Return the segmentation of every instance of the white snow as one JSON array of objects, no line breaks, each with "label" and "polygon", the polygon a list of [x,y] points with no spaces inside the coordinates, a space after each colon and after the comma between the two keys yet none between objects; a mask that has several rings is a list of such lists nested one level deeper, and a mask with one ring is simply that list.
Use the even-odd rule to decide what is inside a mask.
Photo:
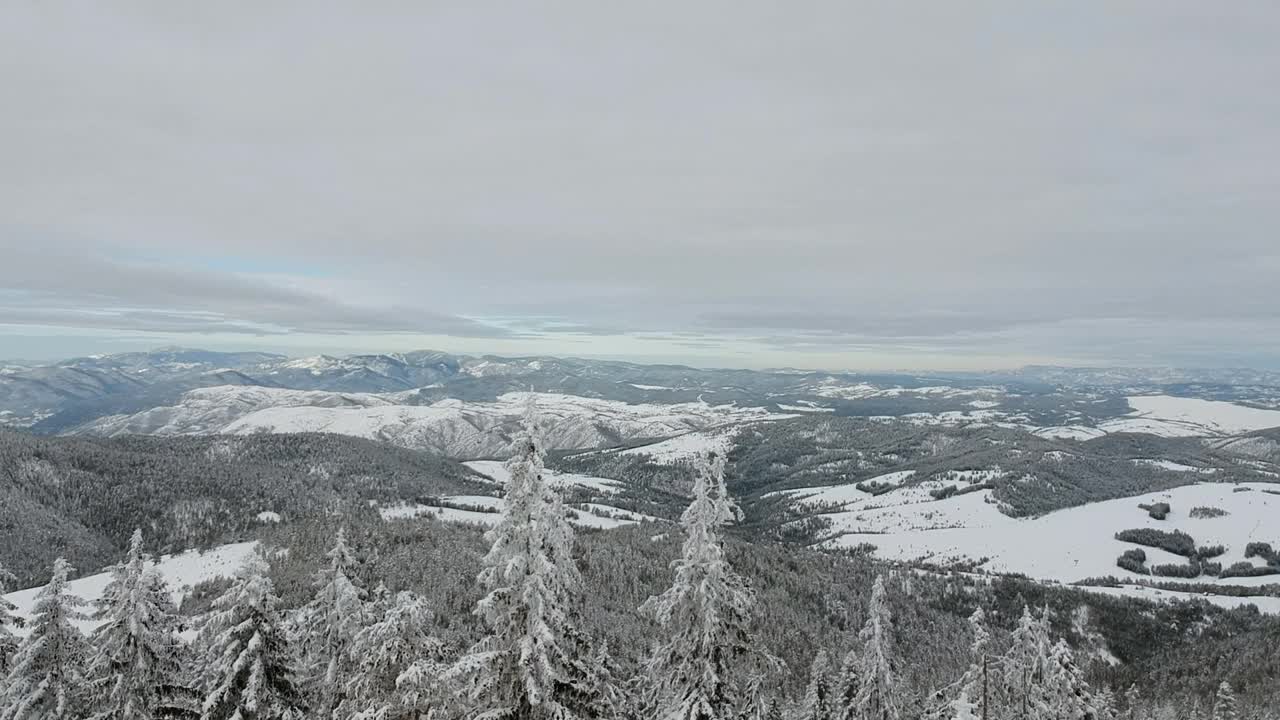
[{"label": "white snow", "polygon": [[[221,386],[188,391],[177,405],[155,408],[132,415],[111,416],[94,421],[77,431],[94,435],[148,434],[171,435],[330,432],[386,441],[406,447],[436,450],[457,458],[498,457],[509,452],[510,428],[522,414],[530,393],[507,393],[488,403],[448,399],[420,406],[413,391],[402,393],[342,393],[239,386]],[[586,449],[615,445],[618,437],[629,439],[670,437],[712,427],[764,419],[791,417],[753,408],[692,402],[671,404],[623,402],[552,393],[534,394],[542,418],[545,444],[554,449]]]},{"label": "white snow", "polygon": [[264,511],[256,515],[256,520],[260,523],[280,523],[282,519],[280,514],[273,511]]},{"label": "white snow", "polygon": [[672,388],[665,386],[651,385],[632,383],[627,383],[632,387],[643,390],[672,390]]},{"label": "white snow", "polygon": [[1213,474],[1217,472],[1216,468],[1204,468],[1187,465],[1167,460],[1159,459],[1140,458],[1133,460],[1134,464],[1147,466],[1177,472],[1186,472],[1202,474]]},{"label": "white snow", "polygon": [[809,405],[792,405],[779,403],[777,407],[782,410],[790,412],[817,413],[834,413],[835,409],[833,408],[816,406],[811,404]]},{"label": "white snow", "polygon": [[1170,437],[1187,436],[1214,436],[1231,435],[1280,426],[1280,410],[1259,409],[1228,402],[1158,395],[1150,396],[1133,396],[1126,398],[1134,411],[1128,416],[1103,422],[1098,427],[1109,432],[1142,432]]},{"label": "white snow", "polygon": [[740,427],[736,426],[688,433],[652,444],[627,449],[619,452],[625,455],[648,455],[653,462],[660,464],[673,464],[691,459],[698,455],[711,452],[726,453],[732,447],[733,441]]},{"label": "white snow", "polygon": [[[449,496],[440,499],[445,503],[490,508],[499,512],[483,512],[456,508],[417,504],[403,504],[379,508],[379,513],[384,520],[403,519],[422,517],[434,517],[446,522],[467,523],[491,526],[500,521],[503,499],[487,496]],[[610,529],[647,521],[662,522],[660,518],[598,503],[585,503],[585,509],[576,506],[569,509],[577,516],[569,520],[572,524],[584,527]]]},{"label": "white snow", "polygon": [[[919,506],[886,508],[872,513],[866,501],[846,508],[844,512],[828,515],[845,534],[826,543],[835,546],[855,546],[866,542],[877,546],[877,554],[888,560],[946,562],[990,558],[982,567],[992,572],[1025,574],[1030,577],[1067,583],[1106,575],[1132,580],[1147,576],[1132,574],[1114,565],[1123,550],[1139,547],[1113,538],[1121,530],[1145,527],[1188,532],[1200,546],[1221,544],[1227,547],[1226,555],[1215,559],[1226,566],[1242,560],[1245,547],[1251,541],[1280,542],[1274,520],[1280,510],[1280,496],[1259,492],[1233,492],[1237,484],[1202,483],[1141,496],[1106,501],[1058,511],[1037,518],[1015,519],[999,513],[997,507],[984,501],[989,490],[933,501],[921,497]],[[1221,579],[1206,576],[1192,580],[1158,578],[1166,582],[1220,583],[1238,585],[1280,583],[1280,577]],[[1153,520],[1138,504],[1166,501],[1174,508],[1166,521]],[[1222,518],[1191,519],[1187,512],[1195,506],[1216,506],[1230,513]],[[1155,548],[1145,548],[1149,564],[1182,563],[1186,560]],[[895,500],[894,494],[918,490],[911,486],[874,498],[876,505]],[[1270,487],[1264,484],[1241,484],[1259,491]]]},{"label": "white snow", "polygon": [[1105,431],[1090,427],[1077,425],[1058,426],[1038,428],[1032,431],[1034,435],[1050,439],[1087,440],[1105,435]]},{"label": "white snow", "polygon": [[[234,576],[245,560],[256,550],[257,542],[243,542],[219,546],[203,553],[193,550],[175,555],[164,555],[155,565],[169,584],[175,602],[180,602],[195,584],[218,578]],[[111,579],[110,571],[71,580],[68,584],[70,592],[90,602],[94,601],[101,597]],[[6,598],[17,607],[16,615],[29,617],[40,588],[31,588],[7,594]],[[79,621],[80,628],[88,631],[99,623],[90,620]]]},{"label": "white snow", "polygon": [[[608,494],[617,493],[622,483],[611,479],[544,469],[544,479],[549,486],[558,489],[574,486],[584,487],[602,493]],[[510,479],[510,474],[503,461],[486,460],[465,462],[466,466],[493,479],[496,484],[505,487]]]}]

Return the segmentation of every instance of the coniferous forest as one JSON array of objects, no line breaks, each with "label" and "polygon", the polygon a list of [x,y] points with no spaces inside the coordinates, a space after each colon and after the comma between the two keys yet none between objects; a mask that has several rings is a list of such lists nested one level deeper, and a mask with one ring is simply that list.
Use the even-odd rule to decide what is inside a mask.
[{"label": "coniferous forest", "polygon": [[382,521],[364,502],[346,503],[314,517],[265,529],[258,551],[231,579],[203,583],[176,605],[163,577],[149,567],[144,532],[135,530],[101,597],[90,607],[67,589],[74,568],[58,559],[28,621],[19,624],[8,603],[0,604],[0,720],[197,718],[211,720],[270,718],[413,719],[912,720],[916,719],[1081,720],[1277,718],[1280,623],[1250,608],[1228,611],[1188,605],[1158,606],[1094,597],[1007,577],[996,580],[886,566],[855,552],[821,553],[791,546],[741,542],[733,533],[742,516],[726,488],[724,458],[711,454],[694,464],[692,498],[674,531],[646,525],[616,531],[575,533],[560,495],[546,484],[539,433],[531,413],[518,440],[500,520],[487,531],[430,520]]}]

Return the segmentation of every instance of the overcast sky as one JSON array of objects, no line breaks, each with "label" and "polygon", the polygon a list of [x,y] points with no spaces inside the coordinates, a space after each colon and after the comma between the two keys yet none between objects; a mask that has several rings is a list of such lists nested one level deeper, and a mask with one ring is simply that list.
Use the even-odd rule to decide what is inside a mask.
[{"label": "overcast sky", "polygon": [[15,0],[0,9],[0,357],[35,359],[170,344],[301,353],[415,349],[615,356],[749,367],[906,368],[1008,367],[1033,362],[1280,367],[1280,3],[1266,1],[864,2],[382,2],[61,3]]}]

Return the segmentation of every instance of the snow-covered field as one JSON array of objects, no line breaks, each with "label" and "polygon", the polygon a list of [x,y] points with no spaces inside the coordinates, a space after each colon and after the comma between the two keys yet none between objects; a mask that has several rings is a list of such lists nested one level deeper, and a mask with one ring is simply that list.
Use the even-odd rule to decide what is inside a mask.
[{"label": "snow-covered field", "polygon": [[[873,497],[854,499],[838,512],[825,514],[840,535],[824,543],[828,546],[851,547],[866,543],[876,546],[877,556],[898,561],[926,561],[942,564],[958,561],[982,561],[982,567],[991,572],[1024,574],[1036,579],[1069,583],[1092,577],[1111,576],[1130,581],[1146,577],[1116,567],[1115,560],[1122,552],[1139,546],[1114,539],[1120,530],[1148,527],[1167,531],[1180,530],[1192,536],[1199,546],[1224,545],[1228,552],[1216,559],[1226,566],[1244,560],[1245,545],[1255,541],[1280,543],[1280,496],[1261,491],[1275,487],[1260,483],[1230,484],[1202,483],[1142,496],[1112,500],[1058,511],[1036,518],[1016,519],[1002,514],[987,490],[936,500],[927,492],[931,481]],[[1204,575],[1198,579],[1156,578],[1162,581],[1254,585],[1280,583],[1280,576],[1219,579]],[[1150,565],[1185,563],[1185,559],[1159,549],[1144,547]],[[1137,505],[1165,501],[1173,508],[1165,521],[1154,520]],[[1190,509],[1202,506],[1223,509],[1229,514],[1212,518],[1190,518]],[[806,496],[800,502],[811,502],[818,496]],[[823,493],[830,496],[838,492],[834,488]]]},{"label": "snow-covered field", "polygon": [[711,452],[728,453],[741,426],[730,426],[686,433],[663,441],[619,451],[623,455],[647,455],[654,462],[660,464],[672,464],[693,459],[697,455]]},{"label": "snow-covered field", "polygon": [[[219,546],[203,553],[193,550],[179,554],[163,556],[155,565],[168,583],[173,593],[175,602],[179,602],[194,585],[217,578],[234,576],[245,560],[256,550],[257,542],[245,542]],[[90,602],[94,601],[101,597],[111,578],[109,571],[72,580],[68,583],[70,592]],[[40,588],[31,588],[7,594],[6,598],[15,605],[18,616],[29,617]],[[90,619],[78,622],[83,630],[90,630],[98,624]]]},{"label": "snow-covered field", "polygon": [[1099,428],[1107,432],[1139,432],[1171,437],[1188,436],[1223,436],[1280,426],[1280,410],[1259,409],[1228,402],[1157,395],[1153,396],[1133,396],[1126,398],[1134,411],[1128,416],[1100,423]]},{"label": "snow-covered field", "polygon": [[[576,486],[586,488],[602,494],[613,494],[619,490],[621,483],[615,480],[572,473],[559,472],[548,468],[544,470],[544,479],[549,486],[559,489]],[[467,461],[464,465],[492,479],[499,487],[505,487],[511,478],[504,461]]]},{"label": "snow-covered field", "polygon": [[[497,512],[485,512],[448,507],[418,504],[403,504],[378,508],[384,520],[432,517],[447,522],[468,523],[489,526],[497,524],[504,501],[500,498],[485,496],[449,496],[441,499],[447,503],[489,508]],[[576,507],[569,508],[576,517],[570,517],[570,523],[581,527],[611,529],[641,522],[663,522],[659,518],[598,503],[586,503],[586,510]]]}]

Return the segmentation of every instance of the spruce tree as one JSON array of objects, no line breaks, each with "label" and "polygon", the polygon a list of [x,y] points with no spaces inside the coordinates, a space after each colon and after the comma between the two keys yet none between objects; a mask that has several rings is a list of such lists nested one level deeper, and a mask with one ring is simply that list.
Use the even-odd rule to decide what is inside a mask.
[{"label": "spruce tree", "polygon": [[1047,692],[1045,684],[1049,661],[1049,644],[1047,611],[1038,619],[1033,615],[1029,606],[1024,605],[1019,624],[1012,634],[1010,648],[1000,661],[1004,671],[1001,681],[1001,694],[1007,710],[1012,716],[1028,720],[1036,720],[1049,717]]},{"label": "spruce tree", "polygon": [[83,672],[88,653],[86,641],[74,623],[86,617],[80,610],[86,602],[68,591],[67,582],[72,569],[64,558],[58,558],[53,565],[51,580],[37,595],[30,623],[30,633],[18,647],[0,697],[0,720],[62,720],[82,717],[87,693]]},{"label": "spruce tree", "polygon": [[1216,720],[1238,720],[1237,703],[1233,689],[1229,682],[1224,680],[1220,685],[1215,695],[1212,718]]},{"label": "spruce tree", "polygon": [[329,563],[317,574],[317,593],[313,600],[300,610],[298,617],[299,638],[304,660],[303,683],[311,700],[310,705],[316,717],[331,717],[341,702],[351,675],[352,666],[351,645],[365,622],[364,592],[351,579],[357,561],[346,540],[345,530],[339,529],[333,547],[326,553]]},{"label": "spruce tree", "polygon": [[755,598],[745,581],[734,571],[724,553],[718,529],[735,518],[735,511],[724,486],[724,458],[716,456],[699,460],[692,501],[680,519],[686,535],[681,558],[674,563],[675,577],[673,585],[661,595],[650,598],[641,608],[662,626],[669,639],[652,655],[647,668],[651,685],[648,702],[657,720],[722,720],[733,717],[742,688],[740,676],[744,663],[758,651],[749,629]]},{"label": "spruce tree", "polygon": [[1075,662],[1073,653],[1065,639],[1060,639],[1051,649],[1045,681],[1048,712],[1047,716],[1056,720],[1082,720],[1099,717],[1099,713],[1087,684],[1083,676],[1083,672]]},{"label": "spruce tree", "polygon": [[375,621],[358,632],[352,643],[351,653],[356,662],[345,690],[346,696],[339,707],[339,716],[360,720],[410,720],[429,716],[439,703],[441,695],[440,677],[444,669],[442,662],[443,643],[429,632],[433,616],[424,599],[408,591],[389,597],[380,597],[374,604]]},{"label": "spruce tree", "polygon": [[560,498],[545,484],[542,445],[531,404],[516,442],[518,454],[507,463],[510,474],[500,520],[485,536],[491,545],[478,580],[488,592],[475,608],[488,633],[448,670],[448,678],[460,680],[466,695],[482,717],[521,720],[582,718],[589,716],[596,689],[596,678],[589,664],[588,645],[574,625],[575,606],[581,591],[581,580],[572,556],[573,532]]},{"label": "spruce tree", "polygon": [[862,684],[861,689],[853,702],[863,720],[898,720],[901,714],[901,700],[891,612],[888,602],[883,576],[878,576],[874,584],[866,622],[859,635],[862,646],[858,669]]},{"label": "spruce tree", "polygon": [[93,718],[97,720],[143,720],[180,714],[187,699],[180,682],[182,644],[178,637],[179,621],[176,608],[161,576],[154,570],[147,570],[148,558],[142,553],[142,532],[135,529],[125,560],[111,570],[112,578],[97,603],[96,619],[102,623],[93,634],[93,654],[88,673],[95,700]]},{"label": "spruce tree", "polygon": [[825,649],[819,649],[810,667],[809,682],[797,716],[797,720],[831,720],[833,712],[834,689],[831,684],[830,672],[828,656]]},{"label": "spruce tree", "polygon": [[13,658],[18,646],[18,640],[13,630],[19,626],[19,620],[13,613],[16,607],[5,598],[4,594],[13,589],[17,581],[16,577],[0,564],[0,688],[3,688],[4,680],[10,670]]},{"label": "spruce tree", "polygon": [[201,716],[203,720],[288,720],[305,717],[305,704],[296,683],[293,661],[272,581],[267,577],[268,565],[262,557],[255,555],[250,557],[229,589],[214,601],[212,614],[204,630],[212,661]]},{"label": "spruce tree", "polygon": [[854,648],[847,653],[843,661],[837,680],[833,712],[836,720],[859,720],[861,716],[857,701],[862,689],[862,682],[860,674],[861,658],[858,649]]}]

